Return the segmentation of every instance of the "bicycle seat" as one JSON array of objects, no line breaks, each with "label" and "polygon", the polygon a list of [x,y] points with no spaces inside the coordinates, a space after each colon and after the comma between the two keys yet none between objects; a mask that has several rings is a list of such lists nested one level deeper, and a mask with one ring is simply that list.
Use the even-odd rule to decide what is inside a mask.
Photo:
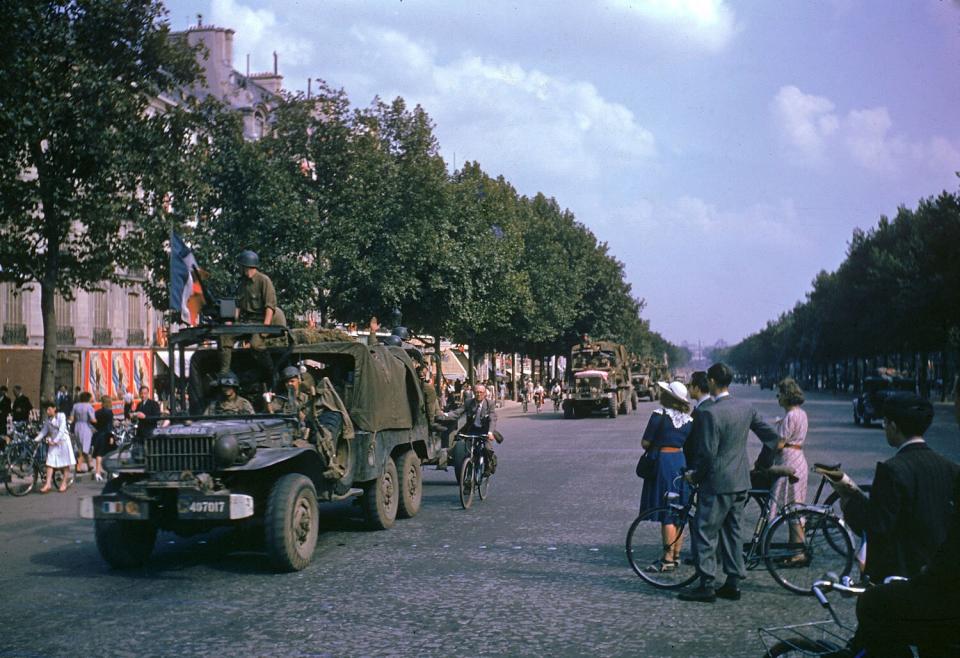
[{"label": "bicycle seat", "polygon": [[820,471],[818,470],[836,471],[841,469],[842,463],[837,463],[832,465],[828,465],[820,463],[814,463],[814,469]]}]

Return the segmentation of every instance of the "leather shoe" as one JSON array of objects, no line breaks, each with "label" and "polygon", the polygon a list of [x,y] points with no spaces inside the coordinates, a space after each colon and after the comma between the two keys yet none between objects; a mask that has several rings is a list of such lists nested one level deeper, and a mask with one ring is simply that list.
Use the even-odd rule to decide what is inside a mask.
[{"label": "leather shoe", "polygon": [[678,599],[682,601],[713,603],[716,599],[716,593],[713,587],[705,586],[702,585],[696,588],[689,588],[679,593]]},{"label": "leather shoe", "polygon": [[724,585],[717,589],[715,593],[716,597],[728,600],[737,601],[741,599],[741,590],[734,584],[727,581]]}]

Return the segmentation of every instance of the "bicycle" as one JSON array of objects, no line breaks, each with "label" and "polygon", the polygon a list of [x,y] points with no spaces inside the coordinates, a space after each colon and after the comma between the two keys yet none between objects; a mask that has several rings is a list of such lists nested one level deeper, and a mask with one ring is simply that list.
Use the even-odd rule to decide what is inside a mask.
[{"label": "bicycle", "polygon": [[[0,460],[0,470],[3,474],[4,486],[9,494],[16,497],[22,497],[39,488],[46,465],[47,445],[41,441],[36,441],[26,433],[15,429],[11,441],[7,446]],[[54,484],[59,488],[63,482],[64,472],[58,468],[54,473]]]},{"label": "bicycle", "polygon": [[555,393],[552,397],[553,405],[553,409],[555,413],[562,411],[561,410],[561,395]]},{"label": "bicycle", "polygon": [[540,394],[535,394],[534,397],[535,409],[537,414],[539,414],[541,409],[543,405],[543,396]]},{"label": "bicycle", "polygon": [[[811,594],[811,586],[824,571],[833,571],[845,576],[851,572],[855,561],[850,529],[829,508],[820,505],[788,504],[773,517],[772,487],[750,489],[747,496],[759,506],[759,514],[750,540],[742,547],[746,569],[752,570],[763,564],[777,583],[789,591],[800,594]],[[631,524],[626,537],[626,551],[629,564],[636,574],[655,587],[663,589],[678,589],[692,584],[697,577],[692,556],[681,553],[690,523],[696,513],[697,487],[693,486],[686,504],[678,503],[679,493],[667,492],[663,506],[644,511]],[[664,547],[661,528],[665,523],[676,528],[675,538],[670,545]],[[679,561],[663,563],[663,555],[669,551],[680,556]],[[797,526],[802,527],[802,541],[795,538]],[[775,467],[770,474],[781,473]]]},{"label": "bicycle", "polygon": [[523,413],[527,413],[530,399],[528,393],[524,393],[522,397],[522,407]]},{"label": "bicycle", "polygon": [[481,500],[485,499],[488,494],[490,477],[486,472],[485,443],[487,439],[486,435],[459,433],[458,438],[464,440],[468,446],[468,453],[460,467],[459,488],[460,503],[464,509],[470,509],[475,491]]}]

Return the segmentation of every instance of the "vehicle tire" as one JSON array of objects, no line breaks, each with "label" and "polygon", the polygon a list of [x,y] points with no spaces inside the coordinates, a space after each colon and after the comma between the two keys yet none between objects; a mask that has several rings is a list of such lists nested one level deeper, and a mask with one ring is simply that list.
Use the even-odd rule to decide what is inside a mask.
[{"label": "vehicle tire", "polygon": [[840,651],[842,647],[829,641],[803,637],[791,637],[776,643],[764,654],[764,658],[776,658],[790,656],[828,656]]},{"label": "vehicle tire", "polygon": [[631,396],[631,409],[632,411],[636,411],[638,407],[638,395],[634,391]]},{"label": "vehicle tire", "polygon": [[[96,519],[94,525],[96,545],[103,559],[114,569],[126,569],[140,567],[146,562],[153,550],[157,534],[157,527],[149,521],[130,521],[106,519]],[[123,483],[118,480],[108,481],[102,490],[103,494],[115,493],[121,489]]]},{"label": "vehicle tire", "polygon": [[461,468],[463,461],[468,457],[468,449],[464,440],[458,439],[454,444],[452,451],[452,461],[454,468],[456,480],[458,484],[460,483],[461,473]]},{"label": "vehicle tire", "polygon": [[[698,578],[690,552],[692,541],[691,533],[686,531],[690,528],[689,520],[693,515],[693,507],[689,517],[682,518],[682,510],[666,506],[643,511],[633,522],[629,528],[626,538],[626,556],[631,567],[638,576],[655,587],[663,589],[679,589],[692,583]],[[663,558],[662,524],[661,519],[669,519],[678,529],[678,540],[682,545],[681,559],[675,569],[668,571],[660,571],[650,568]]]},{"label": "vehicle tire", "polygon": [[402,454],[397,465],[399,489],[398,510],[397,514],[401,518],[412,518],[420,511],[422,500],[422,481],[421,462],[415,451],[411,449]]},{"label": "vehicle tire", "polygon": [[34,466],[32,458],[30,459],[17,459],[12,463],[7,466],[7,478],[4,484],[6,490],[10,495],[18,497],[25,496],[35,489],[39,489],[42,477],[39,471]]},{"label": "vehicle tire", "polygon": [[290,473],[282,476],[275,482],[268,496],[264,520],[265,545],[270,564],[276,570],[289,572],[302,570],[311,562],[317,542],[319,528],[318,507],[315,487],[309,478],[299,473]]},{"label": "vehicle tire", "polygon": [[[837,518],[818,509],[796,508],[775,519],[765,531],[761,551],[766,567],[776,581],[786,589],[798,594],[812,595],[811,587],[815,581],[825,573],[832,572],[841,577],[851,574],[855,559],[855,554],[848,530]],[[790,539],[790,525],[796,523],[802,525],[804,535],[802,545]],[[806,558],[800,565],[788,565],[786,561],[797,556]]]},{"label": "vehicle tire", "polygon": [[468,457],[461,465],[459,483],[459,493],[461,505],[465,509],[469,509],[472,504],[474,491],[474,479],[475,471],[474,471],[472,459]]},{"label": "vehicle tire", "polygon": [[374,481],[365,487],[362,503],[368,527],[377,530],[388,529],[393,525],[397,515],[398,505],[398,476],[396,466],[392,458],[388,457],[381,473]]},{"label": "vehicle tire", "polygon": [[564,419],[573,419],[575,416],[575,409],[573,405],[564,405],[563,409],[563,413]]},{"label": "vehicle tire", "polygon": [[618,412],[623,415],[626,415],[628,412],[628,400],[624,398],[624,401],[619,405]]},{"label": "vehicle tire", "polygon": [[608,402],[608,414],[609,418],[613,419],[617,418],[618,413],[618,409],[615,400],[611,399]]}]

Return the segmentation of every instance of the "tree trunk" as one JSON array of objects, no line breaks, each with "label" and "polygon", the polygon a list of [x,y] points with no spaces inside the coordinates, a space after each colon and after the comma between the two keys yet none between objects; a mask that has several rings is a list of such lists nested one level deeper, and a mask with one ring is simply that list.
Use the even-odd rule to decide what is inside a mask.
[{"label": "tree trunk", "polygon": [[41,284],[41,310],[44,334],[41,367],[40,401],[54,399],[57,347],[57,323],[55,307],[56,284],[55,286],[56,274],[46,273]]},{"label": "tree trunk", "polygon": [[441,395],[441,391],[443,375],[442,366],[441,339],[439,335],[435,335],[434,338],[434,348],[435,352],[434,357],[436,372],[434,376],[434,384],[438,397]]}]

